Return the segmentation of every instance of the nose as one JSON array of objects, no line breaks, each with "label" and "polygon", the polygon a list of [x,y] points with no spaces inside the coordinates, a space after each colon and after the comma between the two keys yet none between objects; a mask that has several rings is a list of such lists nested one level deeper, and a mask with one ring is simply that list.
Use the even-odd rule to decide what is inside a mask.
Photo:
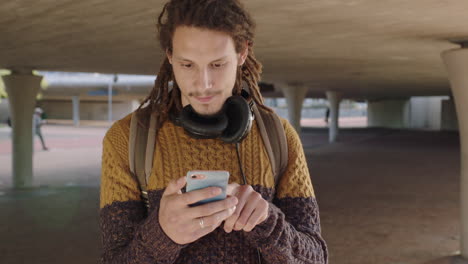
[{"label": "nose", "polygon": [[212,83],[212,77],[210,72],[208,68],[200,69],[197,80],[197,84],[196,86],[202,91],[212,88],[213,84]]}]

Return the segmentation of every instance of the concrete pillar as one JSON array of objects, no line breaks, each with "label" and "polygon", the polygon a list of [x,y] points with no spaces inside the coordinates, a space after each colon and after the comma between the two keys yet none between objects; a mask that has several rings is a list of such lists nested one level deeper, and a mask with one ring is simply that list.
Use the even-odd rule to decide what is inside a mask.
[{"label": "concrete pillar", "polygon": [[387,99],[372,101],[368,101],[367,118],[368,118],[367,125],[369,127],[379,127],[400,129],[404,128],[408,128],[410,124],[412,119],[416,119],[418,118],[422,119],[421,115],[415,115],[415,117],[411,117],[412,112],[410,99],[406,98],[401,98],[397,99]]},{"label": "concrete pillar", "polygon": [[461,223],[460,221],[461,233],[460,250],[462,258],[468,261],[468,48],[449,50],[442,53],[442,58],[446,66],[447,72],[455,102],[456,110],[458,118],[459,130],[461,145],[461,195],[460,199],[461,209]]},{"label": "concrete pillar", "polygon": [[73,123],[75,127],[79,126],[80,122],[80,105],[79,107],[80,101],[79,96],[72,96],[73,114]]},{"label": "concrete pillar", "polygon": [[292,87],[292,86],[283,85],[281,88],[286,98],[287,103],[288,107],[288,113],[289,121],[299,134],[301,130],[301,126],[300,124],[302,108],[305,97],[308,90],[306,86],[296,86]]},{"label": "concrete pillar", "polygon": [[327,98],[329,102],[330,113],[329,128],[329,143],[336,142],[338,136],[339,130],[338,117],[339,119],[339,106],[341,99],[341,94],[335,91],[327,91],[326,94]]},{"label": "concrete pillar", "polygon": [[453,97],[449,97],[451,98],[442,101],[441,112],[441,130],[446,131],[458,131],[458,124],[456,111],[455,107],[455,103]]},{"label": "concrete pillar", "polygon": [[12,135],[13,145],[12,155],[13,188],[31,187],[33,183],[33,161],[32,157],[33,151],[33,114],[36,102],[36,97],[40,87],[42,76],[34,76],[31,71],[12,71],[11,75],[2,76],[8,96],[12,121],[12,127],[13,131]]}]

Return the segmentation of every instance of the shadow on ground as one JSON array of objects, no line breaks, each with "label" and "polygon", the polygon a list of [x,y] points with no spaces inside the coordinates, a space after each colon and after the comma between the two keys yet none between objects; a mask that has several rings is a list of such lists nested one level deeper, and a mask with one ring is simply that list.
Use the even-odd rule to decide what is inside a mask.
[{"label": "shadow on ground", "polygon": [[0,196],[0,210],[2,214],[0,221],[1,244],[0,249],[1,263],[17,264],[22,263],[71,263],[97,263],[100,249],[98,222],[99,191],[97,187],[42,187],[15,191],[11,190],[3,190]]}]

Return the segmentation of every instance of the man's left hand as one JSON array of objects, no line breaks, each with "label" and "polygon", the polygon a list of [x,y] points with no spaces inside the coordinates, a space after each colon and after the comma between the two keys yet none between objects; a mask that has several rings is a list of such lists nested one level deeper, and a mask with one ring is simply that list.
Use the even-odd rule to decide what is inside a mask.
[{"label": "man's left hand", "polygon": [[228,184],[227,194],[238,198],[238,202],[236,210],[230,217],[225,220],[224,229],[228,234],[233,230],[239,231],[242,230],[249,232],[257,225],[261,223],[267,219],[268,215],[269,203],[257,192],[249,185],[240,185],[236,183]]}]

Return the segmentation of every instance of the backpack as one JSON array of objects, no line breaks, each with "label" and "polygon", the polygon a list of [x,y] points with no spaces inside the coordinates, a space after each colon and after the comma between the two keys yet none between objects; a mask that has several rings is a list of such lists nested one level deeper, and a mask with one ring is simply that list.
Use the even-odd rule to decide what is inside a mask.
[{"label": "backpack", "polygon": [[[147,208],[150,207],[147,189],[147,184],[152,171],[153,161],[153,157],[156,146],[157,129],[160,127],[157,123],[156,113],[151,113],[149,120],[149,125],[138,115],[138,111],[134,111],[131,117],[129,141],[129,165],[131,173],[137,180],[139,184],[142,198]],[[274,113],[270,113],[263,109],[259,108],[253,103],[252,110],[259,129],[266,150],[268,154],[273,173],[276,191],[281,175],[285,172],[288,161],[288,152],[287,141],[284,128],[278,116]],[[146,126],[138,125],[142,123]]]}]

